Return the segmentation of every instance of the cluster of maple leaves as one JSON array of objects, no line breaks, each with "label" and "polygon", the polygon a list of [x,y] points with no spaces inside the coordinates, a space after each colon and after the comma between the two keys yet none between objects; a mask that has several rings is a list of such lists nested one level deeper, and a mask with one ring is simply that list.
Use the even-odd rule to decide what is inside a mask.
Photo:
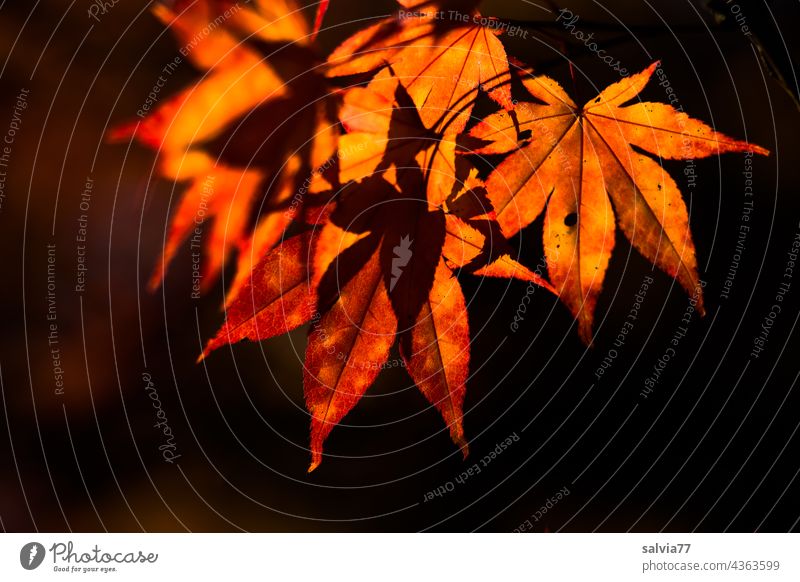
[{"label": "cluster of maple leaves", "polygon": [[[200,358],[221,346],[242,340],[264,340],[310,323],[304,375],[305,398],[311,417],[311,471],[321,463],[323,443],[333,427],[352,409],[385,365],[395,341],[412,380],[443,418],[455,443],[467,454],[462,411],[470,359],[470,336],[465,300],[456,273],[526,280],[555,293],[577,319],[581,340],[591,343],[593,315],[618,228],[641,254],[679,282],[691,294],[699,293],[697,267],[686,207],[676,182],[644,151],[666,159],[698,158],[729,151],[768,151],[721,134],[665,104],[635,101],[658,65],[620,80],[580,107],[556,81],[508,59],[498,27],[483,27],[473,0],[398,0],[401,11],[354,34],[324,59],[313,42],[328,3],[322,1],[313,30],[293,0],[257,0],[244,6],[225,0],[182,0],[154,7],[154,14],[191,50],[186,57],[204,74],[198,82],[162,102],[148,118],[112,130],[112,139],[135,139],[158,151],[160,174],[187,186],[171,222],[162,259],[150,282],[158,287],[177,250],[199,222],[212,221],[204,240],[203,282],[206,287],[217,278],[231,253],[237,253],[236,274],[226,294],[226,321]],[[516,261],[506,240],[543,214],[548,281]],[[483,180],[473,162],[490,153],[508,155]],[[493,100],[499,110],[480,121],[472,117],[477,98]],[[527,95],[521,101],[511,98],[514,84]],[[453,10],[468,18],[441,18]]]}]

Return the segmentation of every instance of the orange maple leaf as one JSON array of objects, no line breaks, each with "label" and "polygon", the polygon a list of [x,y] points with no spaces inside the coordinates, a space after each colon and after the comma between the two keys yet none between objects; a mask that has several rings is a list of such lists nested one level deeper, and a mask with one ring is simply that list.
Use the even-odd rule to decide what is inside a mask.
[{"label": "orange maple leaf", "polygon": [[[624,106],[641,92],[658,66],[658,61],[643,72],[627,77],[607,88],[579,108],[556,81],[544,76],[524,78],[523,85],[538,102],[518,103],[513,115],[502,111],[488,117],[469,131],[472,137],[488,143],[472,151],[480,154],[513,152],[488,176],[487,189],[504,235],[511,236],[530,223],[545,209],[544,244],[549,274],[564,303],[578,320],[580,337],[591,344],[593,315],[614,243],[616,223],[639,253],[678,281],[690,295],[698,294],[698,311],[703,312],[702,291],[699,286],[695,250],[690,231],[688,213],[677,184],[655,160],[634,150],[633,146],[667,159],[694,159],[720,153],[750,151],[767,156],[766,149],[730,138],[664,103],[640,102]],[[525,133],[530,136],[526,144],[519,144]]]},{"label": "orange maple leaf", "polygon": [[[468,453],[462,425],[462,407],[469,362],[469,331],[465,300],[453,269],[468,267],[477,275],[514,277],[552,289],[546,281],[512,259],[507,249],[492,249],[493,239],[482,234],[479,227],[494,223],[486,214],[478,217],[459,216],[409,192],[424,192],[422,171],[392,168],[387,174],[388,181],[376,176],[363,181],[339,201],[325,229],[337,229],[342,235],[332,237],[329,247],[318,247],[314,254],[329,257],[336,254],[335,260],[318,261],[329,266],[319,280],[319,304],[324,314],[311,328],[306,356],[304,380],[307,405],[312,415],[311,439],[312,471],[321,461],[322,445],[330,430],[352,409],[386,363],[396,336],[405,366],[418,388],[441,414],[455,443]],[[470,197],[479,187],[474,177],[460,196]],[[366,230],[364,237],[352,236]],[[495,246],[501,247],[502,236]]]},{"label": "orange maple leaf", "polygon": [[[479,2],[461,1],[440,1],[433,2],[406,0],[400,2],[406,9],[354,35],[337,48],[328,58],[328,76],[352,75],[376,70],[390,62],[393,71],[382,70],[375,79],[396,76],[400,79],[418,111],[424,127],[442,133],[459,133],[466,126],[479,90],[484,91],[507,111],[513,108],[509,80],[509,66],[505,50],[498,37],[498,31],[480,25],[480,14],[473,8]],[[460,8],[460,10],[443,10],[447,7]]]},{"label": "orange maple leaf", "polygon": [[[321,76],[314,72],[315,58],[308,46],[312,30],[292,0],[260,1],[251,8],[221,0],[176,1],[171,9],[156,3],[152,12],[174,32],[181,45],[179,53],[205,74],[197,83],[158,104],[144,119],[114,128],[108,136],[114,141],[132,137],[159,152],[159,172],[166,178],[189,184],[171,219],[163,255],[149,282],[151,289],[158,286],[179,247],[188,236],[213,220],[210,232],[204,235],[203,289],[209,288],[232,251],[240,250],[237,276],[229,292],[233,298],[251,269],[254,260],[278,241],[291,220],[283,207],[303,175],[320,165],[335,152],[336,129],[331,116],[331,103]],[[262,210],[258,227],[251,232],[252,213]],[[255,205],[257,198],[265,198],[260,208]]]},{"label": "orange maple leaf", "polygon": [[[311,416],[312,471],[322,460],[322,445],[332,429],[355,405],[386,364],[395,339],[399,338],[400,354],[411,377],[426,398],[441,414],[455,443],[467,452],[462,419],[462,408],[469,365],[469,330],[465,301],[454,270],[464,267],[478,275],[518,278],[552,289],[546,281],[512,259],[506,248],[493,253],[480,225],[493,222],[484,215],[460,218],[422,200],[406,197],[402,189],[377,176],[350,187],[320,229],[287,240],[261,260],[237,297],[229,305],[226,323],[208,344],[202,357],[223,345],[244,339],[264,340],[311,321],[304,370],[305,399]],[[473,177],[468,184],[478,190],[480,181]],[[473,189],[460,194],[469,198]]]}]

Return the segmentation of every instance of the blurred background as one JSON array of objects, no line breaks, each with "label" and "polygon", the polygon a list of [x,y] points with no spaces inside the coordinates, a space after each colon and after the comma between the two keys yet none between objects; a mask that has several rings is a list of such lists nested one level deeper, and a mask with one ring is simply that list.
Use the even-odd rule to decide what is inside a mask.
[{"label": "blurred background", "polygon": [[[385,370],[365,397],[328,438],[324,463],[308,475],[308,420],[301,391],[305,329],[261,343],[242,343],[195,364],[201,346],[223,322],[221,283],[201,299],[191,299],[191,257],[187,245],[179,252],[162,288],[151,294],[145,284],[160,255],[165,226],[182,190],[155,175],[155,153],[136,144],[109,144],[103,139],[110,126],[134,119],[163,67],[175,58],[178,45],[141,0],[121,0],[94,21],[87,15],[92,2],[0,2],[0,134],[5,135],[0,215],[4,268],[0,296],[2,327],[0,358],[0,527],[8,531],[474,531],[785,531],[799,528],[800,459],[797,322],[800,281],[783,277],[800,223],[799,118],[796,77],[798,2],[749,2],[485,1],[480,11],[527,27],[531,34],[504,38],[508,53],[556,79],[582,102],[619,77],[556,19],[560,8],[580,16],[575,27],[594,35],[632,73],[659,59],[684,111],[724,132],[771,149],[768,158],[733,155],[694,161],[695,187],[687,187],[686,161],[663,162],[685,192],[709,314],[682,322],[690,300],[669,278],[652,267],[619,237],[597,313],[595,347],[582,346],[568,311],[544,293],[534,293],[516,332],[510,326],[526,293],[525,283],[463,277],[473,341],[464,423],[472,454],[463,462],[441,421],[400,368]],[[332,1],[319,42],[324,54],[360,27],[359,21],[391,13],[392,1]],[[541,260],[541,219],[512,241],[531,268]],[[621,347],[614,343],[645,277],[653,275],[636,324]],[[169,94],[189,85],[198,75],[186,61],[167,81]],[[647,382],[681,326],[687,328],[646,399]],[[167,421],[173,435],[173,462],[165,461],[160,421]],[[652,81],[642,99],[666,102],[665,89]],[[739,239],[746,201],[753,200],[747,236]],[[758,358],[751,354],[764,325],[769,330]],[[481,461],[510,436],[513,443],[483,465]],[[769,316],[784,281],[789,283],[775,317]],[[745,197],[745,171],[752,171],[753,198]],[[481,473],[455,480],[477,462]],[[425,502],[426,495],[442,487],[447,493]],[[164,413],[157,419],[154,392]],[[611,366],[597,377],[604,358]]]}]

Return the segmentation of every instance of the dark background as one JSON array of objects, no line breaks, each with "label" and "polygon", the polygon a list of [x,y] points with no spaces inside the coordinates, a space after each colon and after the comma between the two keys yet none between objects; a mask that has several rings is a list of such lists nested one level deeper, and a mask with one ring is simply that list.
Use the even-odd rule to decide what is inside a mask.
[{"label": "dark background", "polygon": [[[609,351],[650,265],[619,238],[599,305],[595,348],[583,348],[567,310],[544,293],[535,293],[517,333],[508,328],[527,289],[524,283],[461,277],[468,300],[473,346],[464,423],[473,453],[463,462],[439,419],[402,370],[388,370],[327,440],[324,464],[309,476],[308,423],[302,396],[303,330],[259,344],[245,343],[221,350],[201,365],[194,364],[201,345],[222,323],[220,284],[203,300],[191,300],[190,254],[179,254],[163,288],[151,295],[144,285],[160,252],[166,220],[181,191],[154,175],[154,153],[136,145],[109,145],[102,139],[109,126],[131,119],[178,46],[139,0],[122,0],[92,27],[87,2],[0,2],[1,51],[0,134],[4,134],[21,87],[30,89],[29,104],[14,142],[0,221],[3,251],[0,448],[0,527],[9,531],[119,530],[399,531],[428,529],[511,531],[529,519],[534,531],[785,531],[798,529],[800,480],[797,302],[800,278],[794,281],[759,359],[749,353],[776,295],[792,240],[800,230],[798,105],[756,55],[772,61],[792,86],[798,2],[738,2],[756,39],[715,18],[702,2],[564,2],[580,18],[577,29],[594,31],[631,72],[660,59],[684,110],[729,134],[768,147],[773,155],[753,160],[755,207],[729,300],[719,296],[736,248],[744,198],[744,155],[697,160],[697,186],[685,188],[684,161],[664,162],[688,200],[708,310],[705,319],[694,317],[654,392],[645,400],[639,394],[687,309],[688,298],[666,275],[656,272],[638,321],[607,373],[597,382],[594,372]],[[558,80],[582,102],[619,77],[555,24],[553,14],[517,0],[485,1],[482,13],[521,21],[540,21],[536,35],[507,40],[508,52]],[[358,27],[351,20],[388,13],[392,3],[333,0],[320,42],[330,49]],[[56,395],[47,338],[47,244],[55,244],[58,326],[65,381],[64,395]],[[86,176],[94,180],[88,228],[88,290],[74,293],[78,207]],[[164,462],[142,373],[153,378],[181,456],[175,465]],[[514,432],[520,438],[479,473],[443,496],[424,503],[425,493],[447,484]],[[526,263],[534,267],[540,258],[540,220],[520,235]],[[196,74],[186,63],[167,83],[170,93],[190,83]],[[570,492],[537,521],[531,516],[566,486]],[[667,101],[655,81],[643,93],[644,100]],[[576,81],[571,80],[563,49],[574,61]]]}]

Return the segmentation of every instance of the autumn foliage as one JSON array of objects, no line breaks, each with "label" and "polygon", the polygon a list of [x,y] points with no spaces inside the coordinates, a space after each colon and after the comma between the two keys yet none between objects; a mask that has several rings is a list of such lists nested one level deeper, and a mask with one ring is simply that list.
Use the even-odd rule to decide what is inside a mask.
[{"label": "autumn foliage", "polygon": [[[507,57],[499,27],[483,27],[474,2],[399,0],[403,10],[354,34],[330,54],[322,56],[314,43],[315,31],[292,0],[261,0],[243,6],[222,0],[197,0],[156,6],[152,12],[173,32],[202,77],[197,83],[163,100],[145,119],[113,129],[111,139],[133,138],[157,151],[162,176],[187,185],[172,217],[164,251],[150,282],[158,287],[182,242],[196,229],[198,213],[213,223],[204,232],[203,285],[211,285],[235,253],[235,276],[226,293],[226,320],[200,357],[238,340],[263,340],[309,324],[304,371],[305,400],[311,417],[311,471],[321,463],[323,443],[331,430],[353,408],[387,363],[395,343],[411,379],[444,419],[454,443],[468,454],[462,411],[470,362],[470,333],[465,299],[456,274],[509,278],[532,282],[558,297],[577,320],[580,339],[591,344],[594,312],[619,228],[635,249],[692,294],[701,293],[687,207],[676,183],[661,166],[659,159],[694,159],[726,152],[769,153],[763,148],[730,138],[666,104],[637,99],[659,63],[613,84],[581,106],[558,83]],[[518,263],[507,240],[542,215],[547,278]],[[472,118],[478,99],[491,101],[497,111],[482,119]],[[490,171],[478,171],[478,160],[492,153],[506,156]],[[322,2],[314,20],[319,27],[329,3]],[[462,18],[441,18],[454,9]]]}]

